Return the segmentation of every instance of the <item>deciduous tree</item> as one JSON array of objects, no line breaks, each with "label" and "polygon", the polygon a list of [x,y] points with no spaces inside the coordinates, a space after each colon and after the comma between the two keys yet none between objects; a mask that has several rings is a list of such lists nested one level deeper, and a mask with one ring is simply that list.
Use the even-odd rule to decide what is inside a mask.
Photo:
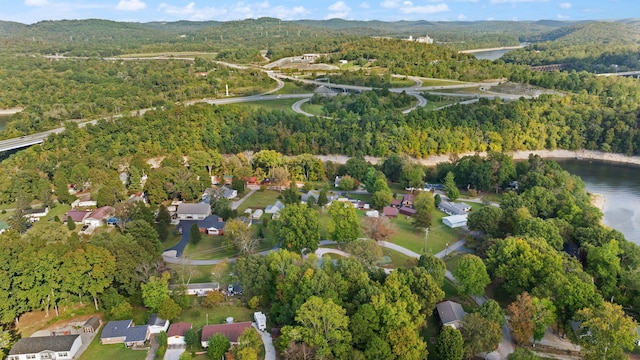
[{"label": "deciduous tree", "polygon": [[239,252],[242,255],[247,255],[254,252],[259,244],[259,239],[255,237],[251,228],[246,223],[239,219],[233,219],[226,222],[225,229],[225,235],[229,237],[234,246]]},{"label": "deciduous tree", "polygon": [[535,310],[532,301],[532,297],[526,292],[521,293],[523,294],[518,295],[515,301],[508,306],[509,322],[510,328],[512,329],[516,342],[521,345],[528,344],[534,335],[535,325],[533,321],[534,313]]},{"label": "deciduous tree", "polygon": [[317,211],[302,204],[292,204],[285,207],[280,213],[280,218],[276,221],[271,222],[275,225],[275,234],[276,238],[286,249],[296,252],[301,252],[303,248],[310,252],[317,250],[320,239],[318,216]]},{"label": "deciduous tree", "polygon": [[430,192],[419,192],[417,196],[415,197],[413,207],[416,211],[413,217],[412,221],[412,225],[416,228],[422,229],[431,227],[433,215],[435,208],[433,197]]},{"label": "deciduous tree", "polygon": [[609,360],[625,359],[629,357],[623,352],[634,349],[634,343],[637,339],[637,332],[638,324],[630,317],[625,314],[621,306],[613,303],[605,302],[601,306],[595,307],[589,307],[579,311],[577,315],[578,319],[582,320],[581,329],[583,335],[580,342],[585,354],[585,359],[590,360],[594,360],[598,359]]},{"label": "deciduous tree", "polygon": [[382,216],[378,217],[367,217],[362,220],[362,225],[361,227],[366,237],[367,237],[376,241],[390,241],[393,236],[397,233],[397,226],[390,221],[388,217]]},{"label": "deciduous tree", "polygon": [[463,339],[459,330],[449,326],[443,326],[438,337],[436,344],[436,353],[439,360],[462,360],[464,354]]},{"label": "deciduous tree", "polygon": [[207,355],[210,360],[217,360],[222,359],[224,355],[229,349],[231,345],[228,339],[222,334],[216,334],[211,337],[208,341]]},{"label": "deciduous tree", "polygon": [[160,278],[153,276],[150,277],[147,283],[141,283],[142,297],[145,306],[149,308],[153,311],[157,311],[160,305],[165,297],[169,297],[169,291],[168,286],[170,275],[168,272],[164,272]]},{"label": "deciduous tree", "polygon": [[502,332],[499,325],[492,321],[486,319],[477,313],[472,313],[465,316],[460,331],[464,341],[464,351],[465,357],[470,358],[476,354],[482,352],[486,352],[494,350],[498,345],[502,337]]},{"label": "deciduous tree", "polygon": [[483,295],[486,287],[491,281],[482,259],[474,255],[468,254],[463,255],[454,272],[454,276],[458,282],[459,291],[463,294],[479,296]]},{"label": "deciduous tree", "polygon": [[350,242],[358,238],[360,232],[357,215],[354,206],[350,203],[338,201],[334,201],[329,207],[329,214],[331,215],[333,227],[332,234],[333,239],[339,242]]},{"label": "deciduous tree", "polygon": [[457,200],[460,195],[459,191],[456,184],[455,179],[453,172],[448,172],[445,178],[444,184],[445,192],[445,193],[449,199],[449,201],[453,201]]}]

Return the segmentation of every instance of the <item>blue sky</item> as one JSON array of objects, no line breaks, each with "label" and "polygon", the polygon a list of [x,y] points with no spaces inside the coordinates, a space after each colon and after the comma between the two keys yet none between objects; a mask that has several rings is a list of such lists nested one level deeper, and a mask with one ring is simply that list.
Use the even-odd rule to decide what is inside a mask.
[{"label": "blue sky", "polygon": [[301,19],[319,19],[338,18],[358,20],[428,20],[432,21],[479,20],[528,20],[551,19],[560,20],[615,19],[640,17],[640,6],[636,0],[320,0],[312,1],[290,0],[118,0],[0,0],[0,19],[20,22],[29,24],[44,20],[99,18],[120,21],[132,21],[137,22],[191,20],[195,21],[212,20],[226,21],[267,16],[286,20]]}]

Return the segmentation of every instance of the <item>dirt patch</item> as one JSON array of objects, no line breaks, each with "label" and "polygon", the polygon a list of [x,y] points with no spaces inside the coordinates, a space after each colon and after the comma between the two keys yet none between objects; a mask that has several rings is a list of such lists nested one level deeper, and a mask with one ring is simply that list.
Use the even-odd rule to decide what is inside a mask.
[{"label": "dirt patch", "polygon": [[56,317],[55,313],[52,309],[48,317],[44,311],[33,311],[22,315],[19,319],[17,330],[23,337],[27,337],[40,330],[55,331],[66,328],[73,323],[84,322],[90,317],[95,316],[102,317],[100,313],[95,313],[95,309],[89,305],[79,307],[60,307],[60,316]]},{"label": "dirt patch", "polygon": [[526,84],[517,83],[511,82],[505,82],[498,85],[491,87],[490,90],[494,92],[506,94],[518,95],[522,95],[534,97],[537,97],[542,94],[562,94],[554,90],[542,88]]}]

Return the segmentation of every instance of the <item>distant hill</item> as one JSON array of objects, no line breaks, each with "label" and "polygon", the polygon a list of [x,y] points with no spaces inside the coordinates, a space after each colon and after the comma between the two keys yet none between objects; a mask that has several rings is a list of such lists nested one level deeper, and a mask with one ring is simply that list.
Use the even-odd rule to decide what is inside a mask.
[{"label": "distant hill", "polygon": [[[636,44],[640,43],[640,26],[636,25],[633,20],[628,22],[592,22],[582,23],[560,28],[544,33],[528,36],[521,37],[521,41],[532,42],[544,42],[551,41],[560,43],[573,45],[592,44]],[[640,24],[640,19],[637,20]]]},{"label": "distant hill", "polygon": [[20,23],[17,22],[3,21],[0,20],[0,36],[8,36],[8,35],[17,33],[21,31],[27,27],[27,25]]}]

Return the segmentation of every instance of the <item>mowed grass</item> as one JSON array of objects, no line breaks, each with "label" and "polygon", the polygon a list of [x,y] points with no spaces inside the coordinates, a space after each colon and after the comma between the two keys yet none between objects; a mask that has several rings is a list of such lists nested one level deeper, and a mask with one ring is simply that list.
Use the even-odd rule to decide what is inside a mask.
[{"label": "mowed grass", "polygon": [[119,55],[114,57],[126,59],[129,58],[143,58],[166,57],[198,57],[202,58],[215,59],[218,53],[212,52],[160,52],[158,53],[138,53]]},{"label": "mowed grass", "polygon": [[307,89],[291,81],[284,81],[284,87],[278,91],[273,94],[292,94],[309,93],[313,92],[313,90]]},{"label": "mowed grass", "polygon": [[[239,253],[230,240],[225,236],[219,236],[203,235],[202,240],[196,245],[189,243],[184,251],[184,256],[190,259],[197,260],[222,259],[239,256]],[[270,249],[273,247],[273,243],[271,239],[262,239],[260,242],[256,251],[262,251]],[[253,225],[254,237],[258,237],[259,225]]]},{"label": "mowed grass", "polygon": [[256,209],[263,209],[267,206],[273,204],[281,195],[280,191],[272,190],[266,190],[262,191],[256,191],[240,205],[237,209],[239,214],[243,214],[247,208]]},{"label": "mowed grass", "polygon": [[308,102],[306,102],[302,104],[301,109],[306,112],[312,114],[319,116],[322,116],[324,113],[324,106],[319,104],[312,104]]},{"label": "mowed grass", "polygon": [[427,100],[427,104],[425,105],[424,109],[428,110],[432,110],[437,109],[442,107],[460,102],[460,99],[455,99],[447,98],[449,99],[437,100],[438,101],[431,100]]},{"label": "mowed grass", "polygon": [[147,352],[146,350],[133,350],[125,347],[124,344],[120,344],[104,345],[100,344],[100,334],[97,334],[87,349],[79,359],[84,360],[142,360],[146,358]]},{"label": "mowed grass", "polygon": [[394,77],[391,81],[391,87],[394,88],[409,87],[417,85],[416,82],[409,79],[395,78]]},{"label": "mowed grass", "polygon": [[[448,215],[436,210],[433,214],[432,226],[430,227],[427,239],[426,252],[434,254],[444,249],[447,243],[450,245],[461,239],[463,236],[458,230],[450,228],[443,224],[441,219]],[[395,223],[398,228],[397,234],[392,238],[392,242],[420,254],[424,252],[425,238],[425,233],[424,229],[417,229],[413,227],[410,217],[408,220],[404,215],[400,215],[391,223]]]},{"label": "mowed grass", "polygon": [[[235,322],[251,321],[255,310],[252,310],[242,306],[237,306],[233,304],[226,303],[209,308],[205,308],[200,306],[195,306],[183,311],[179,317],[174,322],[188,322],[192,323],[194,329],[200,329],[207,324],[207,317],[209,325],[224,323],[227,317],[233,317]],[[229,297],[229,301],[234,302],[234,297]]]},{"label": "mowed grass", "polygon": [[454,80],[440,79],[425,79],[421,78],[422,82],[422,86],[441,86],[454,85],[465,84],[465,82],[458,81]]},{"label": "mowed grass", "polygon": [[[292,112],[291,106],[301,99],[276,99],[278,100],[273,100],[255,101],[247,102],[240,104],[234,104],[233,106],[245,107],[246,108],[255,109],[278,110]],[[227,105],[221,105],[224,106],[229,106]]]},{"label": "mowed grass", "polygon": [[188,279],[190,283],[198,283],[211,282],[212,278],[211,271],[214,265],[190,265],[184,266],[180,264],[174,264],[168,263],[167,266],[178,274],[178,278],[172,280],[179,283],[181,278]]}]

